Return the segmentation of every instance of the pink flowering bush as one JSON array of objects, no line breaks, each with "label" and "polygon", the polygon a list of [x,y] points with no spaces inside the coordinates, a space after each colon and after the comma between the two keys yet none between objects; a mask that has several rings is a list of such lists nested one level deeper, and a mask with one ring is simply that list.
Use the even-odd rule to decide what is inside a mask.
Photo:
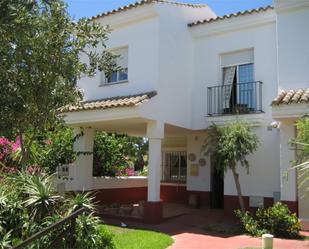
[{"label": "pink flowering bush", "polygon": [[0,137],[0,163],[2,167],[5,166],[9,168],[8,170],[10,171],[14,171],[19,165],[19,159],[18,155],[20,151],[20,145],[21,145],[19,136],[17,137],[15,141],[11,141],[7,138],[3,137]]},{"label": "pink flowering bush", "polygon": [[134,168],[131,168],[125,167],[123,168],[118,170],[116,174],[116,176],[135,176],[135,173]]},{"label": "pink flowering bush", "polygon": [[125,169],[125,172],[127,176],[134,176],[135,174],[135,173],[134,169],[130,168],[126,168],[128,169]]}]

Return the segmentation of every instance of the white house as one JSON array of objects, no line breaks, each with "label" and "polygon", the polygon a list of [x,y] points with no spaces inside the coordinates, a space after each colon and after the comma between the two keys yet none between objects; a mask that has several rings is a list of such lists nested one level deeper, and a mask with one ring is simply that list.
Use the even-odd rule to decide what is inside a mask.
[{"label": "white house", "polygon": [[224,208],[226,214],[231,214],[233,209],[239,208],[235,186],[231,171],[225,174],[224,179],[217,174],[212,160],[200,151],[207,136],[207,129],[212,123],[223,124],[237,118],[244,119],[251,123],[261,142],[258,151],[250,157],[250,173],[239,167],[240,180],[247,208],[255,208],[260,205],[268,206],[279,200],[285,203],[305,221],[309,221],[309,200],[298,196],[296,173],[292,170],[286,178],[283,173],[289,168],[295,153],[289,149],[288,141],[295,136],[294,122],[303,115],[309,113],[309,0],[275,0],[274,5],[218,17],[206,4],[191,4],[161,0],[143,0],[93,17],[92,21],[110,25],[112,30],[107,47],[122,56],[117,60],[122,69],[107,78],[99,71],[94,78],[83,78],[77,84],[86,92],[83,105],[72,107],[65,113],[65,122],[79,131],[82,126],[85,130],[84,136],[76,142],[76,150],[92,151],[95,129],[149,138],[149,177],[105,178],[95,178],[92,174],[92,155],[80,156],[69,172],[71,181],[66,182],[66,190],[97,190],[99,198],[107,202],[126,202],[147,199],[145,206],[145,217],[151,222],[159,221],[162,216],[162,201],[186,202],[189,194],[195,193],[205,205]]}]

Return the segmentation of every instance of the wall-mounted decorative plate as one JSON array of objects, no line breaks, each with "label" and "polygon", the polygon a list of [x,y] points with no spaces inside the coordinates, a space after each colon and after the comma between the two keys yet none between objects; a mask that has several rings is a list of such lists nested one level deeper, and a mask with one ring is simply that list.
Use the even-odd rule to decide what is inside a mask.
[{"label": "wall-mounted decorative plate", "polygon": [[194,153],[190,153],[188,156],[189,161],[193,162],[194,161],[196,160],[196,155]]},{"label": "wall-mounted decorative plate", "polygon": [[206,165],[206,159],[204,158],[200,158],[199,161],[199,165],[202,167]]}]

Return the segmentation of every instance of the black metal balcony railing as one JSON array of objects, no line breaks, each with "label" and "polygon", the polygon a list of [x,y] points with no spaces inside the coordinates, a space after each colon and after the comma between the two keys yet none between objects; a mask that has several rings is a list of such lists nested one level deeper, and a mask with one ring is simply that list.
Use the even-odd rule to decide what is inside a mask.
[{"label": "black metal balcony railing", "polygon": [[208,111],[208,116],[231,114],[243,114],[258,113],[262,112],[262,81],[256,81],[254,82],[250,82],[216,86],[208,87],[207,97]]}]

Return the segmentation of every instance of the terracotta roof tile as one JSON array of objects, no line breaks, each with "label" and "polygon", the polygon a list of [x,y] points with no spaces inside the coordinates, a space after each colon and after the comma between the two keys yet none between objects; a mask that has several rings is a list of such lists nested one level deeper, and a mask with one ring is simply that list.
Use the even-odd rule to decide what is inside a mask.
[{"label": "terracotta roof tile", "polygon": [[62,113],[67,112],[72,112],[88,110],[106,109],[122,107],[131,107],[136,106],[145,102],[156,95],[157,95],[157,91],[151,91],[153,92],[148,92],[134,95],[124,96],[119,96],[110,98],[95,100],[82,102],[78,105],[74,106],[66,106],[58,110]]},{"label": "terracotta roof tile", "polygon": [[202,24],[211,23],[223,20],[229,19],[235,17],[243,16],[256,13],[264,12],[269,10],[274,9],[274,7],[269,5],[269,6],[257,8],[255,9],[247,10],[240,12],[230,14],[222,16],[219,16],[215,18],[205,19],[206,20],[201,20],[191,23],[188,24],[189,28],[190,27],[196,26]]},{"label": "terracotta roof tile", "polygon": [[272,104],[273,106],[285,104],[292,104],[309,103],[309,87],[308,89],[290,90],[284,91],[286,90],[282,90],[278,95],[272,102]]},{"label": "terracotta roof tile", "polygon": [[197,8],[205,7],[208,5],[204,4],[198,4],[182,3],[174,1],[164,0],[141,0],[134,3],[126,5],[122,7],[117,8],[110,11],[105,12],[89,18],[91,20],[106,16],[107,16],[121,12],[147,4],[156,3],[164,3],[171,4],[179,6],[183,6]]}]

